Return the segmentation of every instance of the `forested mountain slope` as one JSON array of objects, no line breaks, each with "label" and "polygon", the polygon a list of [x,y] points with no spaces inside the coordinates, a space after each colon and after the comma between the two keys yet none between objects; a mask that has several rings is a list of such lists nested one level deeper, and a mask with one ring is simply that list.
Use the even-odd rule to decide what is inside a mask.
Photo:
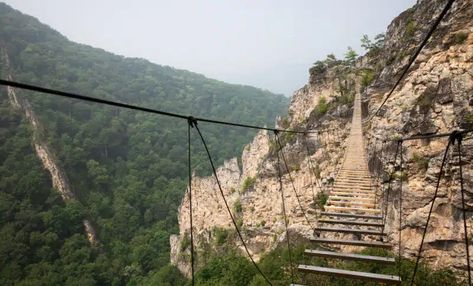
[{"label": "forested mountain slope", "polygon": [[[121,110],[17,90],[17,95],[30,103],[41,124],[34,129],[24,118],[21,112],[12,108],[5,89],[0,89],[0,285],[138,285],[144,284],[175,285],[181,276],[169,265],[169,235],[177,232],[177,207],[185,190],[186,164],[186,122],[174,119]],[[145,60],[126,58],[87,46],[74,43],[36,20],[0,3],[0,48],[2,52],[0,78],[11,76],[13,80],[185,114],[260,125],[272,125],[276,116],[286,110],[288,100],[282,96],[247,86],[231,85],[190,72],[153,64]],[[202,124],[201,128],[218,163],[241,152],[243,147],[256,134],[250,130]],[[66,204],[52,187],[51,179],[37,158],[31,144],[34,137],[47,143],[55,160],[64,172],[78,201]],[[84,217],[91,218],[101,245],[93,246],[88,243],[81,223]],[[194,169],[204,174],[208,168],[200,142],[195,141]]]}]

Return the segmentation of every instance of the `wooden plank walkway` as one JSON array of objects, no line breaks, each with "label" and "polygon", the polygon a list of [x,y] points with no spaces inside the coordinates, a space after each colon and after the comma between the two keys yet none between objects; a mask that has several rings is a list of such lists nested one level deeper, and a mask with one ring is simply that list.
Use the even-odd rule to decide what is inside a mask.
[{"label": "wooden plank walkway", "polygon": [[389,275],[372,273],[355,271],[346,270],[333,268],[305,265],[299,265],[298,269],[302,272],[313,273],[319,274],[336,276],[340,277],[358,279],[375,282],[390,284],[400,284],[400,280],[398,276]]},{"label": "wooden plank walkway", "polygon": [[[353,260],[363,262],[370,262],[386,264],[394,264],[396,259],[389,257],[373,256],[337,251],[326,251],[336,246],[374,247],[376,248],[391,249],[393,245],[379,240],[386,236],[384,229],[382,211],[376,200],[377,196],[376,189],[372,180],[368,167],[362,133],[361,114],[361,102],[358,94],[355,98],[351,130],[348,139],[345,160],[336,178],[324,209],[321,213],[314,231],[315,237],[310,241],[323,246],[323,250],[319,249],[306,249],[305,254],[311,256],[316,256],[331,260]],[[299,265],[298,270],[305,273],[317,275],[324,275],[389,284],[395,284],[400,285],[401,280],[398,276],[356,271],[336,268],[307,265]],[[342,239],[337,237],[347,237],[347,235],[353,239]]]},{"label": "wooden plank walkway", "polygon": [[384,257],[365,255],[356,254],[348,253],[340,253],[331,251],[327,251],[307,249],[305,253],[309,255],[320,257],[339,259],[350,260],[364,261],[380,263],[393,264],[395,263],[395,259],[390,257]]}]

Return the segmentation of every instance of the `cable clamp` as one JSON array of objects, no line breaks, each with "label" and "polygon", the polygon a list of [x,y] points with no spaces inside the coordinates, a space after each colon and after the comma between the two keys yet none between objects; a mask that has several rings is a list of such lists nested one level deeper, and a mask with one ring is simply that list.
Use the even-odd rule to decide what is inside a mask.
[{"label": "cable clamp", "polygon": [[450,136],[450,140],[453,145],[455,142],[456,141],[460,143],[461,143],[463,138],[463,134],[460,131],[456,130],[452,132]]},{"label": "cable clamp", "polygon": [[196,119],[194,117],[190,116],[186,119],[188,120],[188,124],[193,128],[198,125],[196,124],[198,123]]}]

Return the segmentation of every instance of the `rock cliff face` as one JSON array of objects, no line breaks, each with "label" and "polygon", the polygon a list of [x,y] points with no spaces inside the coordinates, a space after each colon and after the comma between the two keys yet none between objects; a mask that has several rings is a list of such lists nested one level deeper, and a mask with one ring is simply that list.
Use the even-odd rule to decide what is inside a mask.
[{"label": "rock cliff face", "polygon": [[[373,142],[374,138],[391,139],[417,134],[450,132],[455,129],[468,129],[472,127],[473,67],[473,1],[456,1],[449,14],[425,49],[421,53],[409,73],[381,111],[379,117],[375,117],[366,127],[366,137]],[[405,141],[403,145],[406,175],[403,184],[403,218],[402,239],[404,256],[413,258],[416,254],[431,204],[443,154],[448,139]],[[423,257],[435,267],[454,267],[458,269],[465,269],[466,259],[462,216],[457,153],[451,152],[439,190],[439,197],[435,203],[425,242]],[[419,31],[414,33],[413,37],[417,41],[423,33],[421,27],[431,19],[427,15],[437,15],[441,9],[444,1],[420,1],[414,8],[404,13],[393,22],[388,30],[387,44],[402,41],[404,36],[402,27],[412,23],[419,26]],[[468,163],[464,165],[464,171],[469,237],[471,241],[473,234],[473,209],[472,170],[470,164],[473,152],[471,137],[466,137],[464,141],[463,160]],[[371,113],[379,106],[380,101],[393,77],[403,65],[402,60],[398,68],[384,68],[380,73],[378,79],[365,94]],[[389,201],[388,216],[388,226],[389,238],[397,245],[399,217],[399,182],[396,182],[393,192],[395,196]],[[395,50],[385,47],[382,54],[393,54]],[[390,148],[386,156],[394,156],[394,148]],[[411,45],[407,44],[408,50],[412,51]],[[470,254],[473,248],[470,240]]]},{"label": "rock cliff face", "polygon": [[[36,136],[31,140],[38,157],[41,161],[44,167],[50,174],[53,186],[53,187],[60,195],[65,202],[68,202],[72,200],[76,200],[75,194],[71,190],[66,174],[62,170],[56,162],[46,142],[38,137],[40,136]],[[40,122],[33,109],[27,100],[19,97],[16,93],[14,88],[7,87],[7,92],[11,106],[16,109],[22,110],[33,129],[36,133],[41,127]],[[99,245],[99,241],[96,234],[94,227],[89,219],[84,219],[83,222],[84,230],[90,243],[95,246]],[[8,70],[10,65],[7,51],[1,50],[2,62],[5,62],[5,69]],[[8,74],[8,79],[12,81],[12,76]]]},{"label": "rock cliff face", "polygon": [[[307,213],[310,223],[314,225],[319,193],[327,192],[343,159],[347,135],[349,130],[354,93],[361,93],[365,115],[373,113],[400,74],[414,50],[444,6],[446,1],[429,1],[423,0],[394,19],[387,29],[384,45],[351,63],[331,59],[311,68],[309,83],[294,93],[287,118],[277,119],[277,127],[320,131],[305,137],[301,135],[279,134],[288,164],[288,170],[282,163],[279,167],[284,171],[282,181],[288,216],[290,232],[307,237],[313,234],[302,209]],[[473,0],[458,0],[404,79],[380,113],[364,125],[364,135],[371,161],[381,159],[380,152],[372,152],[381,147],[382,141],[420,133],[443,133],[458,128],[473,128]],[[217,170],[224,193],[241,227],[245,241],[256,259],[279,244],[285,237],[281,195],[279,189],[275,135],[261,131],[243,152],[241,170],[236,159],[229,160]],[[446,140],[404,142],[405,180],[403,184],[403,255],[412,258],[418,248],[440,168],[441,156],[446,144]],[[466,264],[462,223],[460,194],[458,184],[458,165],[453,153],[446,170],[427,235],[424,256],[434,267],[453,267],[464,270]],[[242,247],[232,231],[233,227],[213,177],[193,177],[194,228],[197,244],[216,248],[222,229],[228,231],[227,243]],[[179,210],[180,234],[171,238],[171,260],[184,273],[189,274],[189,248],[186,242],[189,234],[189,207],[186,193]],[[388,239],[396,245],[398,237],[399,181],[395,181],[388,207]],[[469,225],[469,238],[473,238],[473,169],[466,163],[464,173]],[[471,163],[473,159],[473,141],[465,137],[463,154],[465,162]],[[395,149],[395,143],[388,143],[382,158],[393,158]],[[294,178],[294,186],[300,199],[300,205],[289,178]],[[386,171],[393,167],[385,163]],[[366,80],[369,74],[374,80]]]}]

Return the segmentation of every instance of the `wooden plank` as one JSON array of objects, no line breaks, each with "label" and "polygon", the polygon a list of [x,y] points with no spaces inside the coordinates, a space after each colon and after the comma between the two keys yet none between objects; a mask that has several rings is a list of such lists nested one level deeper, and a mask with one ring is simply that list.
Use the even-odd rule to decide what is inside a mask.
[{"label": "wooden plank", "polygon": [[354,178],[337,178],[335,182],[336,183],[353,184],[358,184],[362,185],[371,186],[375,185],[370,179]]},{"label": "wooden plank", "polygon": [[318,222],[320,223],[335,224],[354,225],[366,226],[379,227],[383,227],[384,225],[383,223],[371,222],[360,221],[344,220],[339,220],[323,219],[319,219]]},{"label": "wooden plank", "polygon": [[361,193],[353,191],[347,190],[334,190],[329,193],[329,196],[339,196],[340,194],[344,194],[344,196],[363,197],[372,197],[372,198],[376,197],[376,193]]},{"label": "wooden plank", "polygon": [[376,256],[364,255],[349,253],[342,253],[330,251],[329,251],[306,249],[305,254],[313,256],[329,258],[337,259],[350,260],[362,261],[369,262],[373,262],[389,264],[393,264],[395,263],[395,259],[390,257],[384,257]]},{"label": "wooden plank", "polygon": [[352,201],[345,201],[333,200],[329,199],[327,202],[328,205],[348,206],[359,206],[371,208],[375,208],[377,204],[373,203],[362,202]]},{"label": "wooden plank", "polygon": [[362,171],[358,172],[354,171],[342,170],[339,172],[339,176],[344,176],[348,175],[355,176],[372,177],[371,176],[369,172]]},{"label": "wooden plank", "polygon": [[335,201],[335,200],[350,201],[358,201],[362,202],[375,203],[375,199],[373,198],[354,197],[346,196],[329,196],[329,199]]},{"label": "wooden plank", "polygon": [[351,184],[347,185],[337,184],[337,183],[333,185],[334,190],[335,189],[344,189],[360,191],[368,192],[366,191],[374,192],[374,190],[370,187],[369,186],[367,187],[360,186],[356,184]]},{"label": "wooden plank", "polygon": [[372,177],[370,175],[366,174],[360,174],[344,173],[339,173],[338,178],[346,177],[347,178],[367,178],[371,179]]},{"label": "wooden plank", "polygon": [[379,209],[360,208],[350,207],[346,207],[328,206],[323,207],[328,210],[343,211],[359,212],[372,213],[381,213],[381,210]]},{"label": "wooden plank", "polygon": [[369,182],[367,183],[362,182],[358,180],[354,180],[350,182],[343,181],[341,180],[335,180],[334,185],[334,186],[338,185],[349,186],[357,186],[370,188],[373,185]]},{"label": "wooden plank", "polygon": [[348,191],[360,192],[369,193],[373,193],[377,192],[373,189],[371,188],[365,188],[354,185],[347,186],[335,185],[334,184],[333,189]]},{"label": "wooden plank", "polygon": [[[340,178],[344,178],[348,175],[352,175],[352,174],[345,172],[340,172],[338,176],[336,177]],[[352,176],[360,176],[360,175],[364,177],[370,177],[371,179],[371,175],[369,174],[355,174]]]},{"label": "wooden plank", "polygon": [[364,196],[362,195],[369,196],[374,196],[378,195],[374,192],[368,191],[359,191],[347,189],[334,189],[328,194],[331,195],[335,195],[338,193],[345,193],[350,194],[356,196]]},{"label": "wooden plank", "polygon": [[342,191],[332,191],[331,193],[330,191],[330,196],[341,196],[358,197],[373,198],[377,195],[375,193],[371,194],[356,193],[352,192]]},{"label": "wooden plank", "polygon": [[312,242],[317,243],[337,244],[340,245],[364,246],[365,247],[376,247],[390,249],[393,247],[390,243],[386,243],[377,241],[372,241],[352,240],[344,240],[328,239],[318,238],[314,238],[309,240]]},{"label": "wooden plank", "polygon": [[329,216],[348,217],[357,218],[370,219],[383,220],[383,217],[381,216],[369,215],[351,214],[346,213],[328,212],[321,212],[321,215]]},{"label": "wooden plank", "polygon": [[345,233],[359,234],[374,235],[385,236],[388,234],[379,231],[377,230],[357,229],[338,228],[320,227],[315,227],[314,230],[315,231],[323,232],[322,231],[328,232]]},{"label": "wooden plank", "polygon": [[346,278],[351,278],[382,283],[395,284],[400,285],[401,279],[397,276],[364,272],[355,271],[339,269],[307,265],[299,265],[298,268],[299,271],[309,273],[327,275],[334,276]]},{"label": "wooden plank", "polygon": [[352,180],[350,181],[359,180],[363,180],[361,181],[367,180],[371,181],[372,179],[372,178],[368,176],[364,176],[348,175],[340,175],[342,176],[338,176],[335,180],[335,182],[343,180]]}]

